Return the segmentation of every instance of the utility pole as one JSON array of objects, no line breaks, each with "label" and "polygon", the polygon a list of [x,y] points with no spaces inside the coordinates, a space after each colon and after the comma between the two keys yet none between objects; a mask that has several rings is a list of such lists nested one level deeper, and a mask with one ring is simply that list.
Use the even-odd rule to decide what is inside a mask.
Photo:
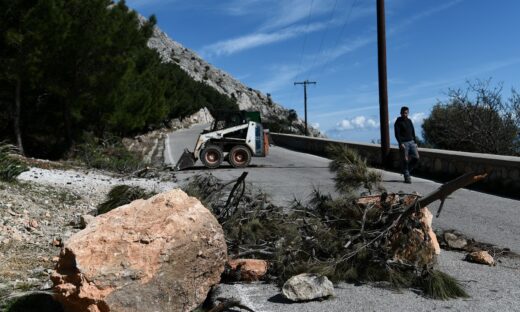
[{"label": "utility pole", "polygon": [[316,82],[313,82],[306,80],[302,82],[294,82],[294,85],[300,85],[300,84],[304,86],[304,105],[305,123],[305,133],[306,137],[308,135],[307,124],[307,85],[310,84],[316,84]]},{"label": "utility pole", "polygon": [[385,9],[384,0],[377,0],[377,18],[378,40],[378,63],[379,85],[380,122],[381,142],[381,148],[382,164],[384,168],[389,168],[390,164],[390,146],[389,129],[388,106],[387,74],[386,53],[386,42],[385,19]]}]

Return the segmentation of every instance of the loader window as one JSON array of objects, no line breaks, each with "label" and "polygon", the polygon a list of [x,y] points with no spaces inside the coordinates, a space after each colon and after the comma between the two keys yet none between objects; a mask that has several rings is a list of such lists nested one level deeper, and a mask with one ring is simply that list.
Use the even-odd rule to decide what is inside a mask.
[{"label": "loader window", "polygon": [[219,120],[214,122],[216,123],[215,124],[213,128],[213,131],[221,130],[226,128],[226,124],[225,120]]},{"label": "loader window", "polygon": [[246,123],[246,122],[239,113],[235,112],[221,112],[216,116],[214,124],[212,128],[212,131],[216,131],[221,130],[239,125]]}]

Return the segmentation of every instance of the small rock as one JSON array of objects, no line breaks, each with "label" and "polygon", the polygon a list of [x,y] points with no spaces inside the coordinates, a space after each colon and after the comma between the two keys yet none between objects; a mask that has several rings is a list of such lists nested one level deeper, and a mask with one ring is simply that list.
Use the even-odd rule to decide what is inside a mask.
[{"label": "small rock", "polygon": [[60,238],[57,238],[53,239],[53,240],[51,244],[56,247],[62,247],[63,245],[62,239]]},{"label": "small rock", "polygon": [[46,283],[41,284],[40,289],[43,290],[47,290],[52,288],[52,286],[53,286],[51,281],[50,280],[48,281],[44,282]]},{"label": "small rock", "polygon": [[465,238],[461,237],[449,232],[445,232],[444,235],[444,240],[445,240],[448,247],[455,249],[460,249],[460,250],[467,246],[467,241]]},{"label": "small rock", "polygon": [[236,274],[240,281],[245,281],[249,282],[253,281],[257,281],[264,277],[267,272],[268,266],[268,262],[264,260],[254,259],[232,259],[228,260],[227,264],[230,268],[231,272],[228,274],[234,275]]},{"label": "small rock", "polygon": [[37,257],[37,259],[45,262],[49,261],[49,258],[45,256],[41,256],[41,255]]},{"label": "small rock", "polygon": [[40,274],[45,272],[45,268],[41,267],[43,266],[39,266],[34,269],[29,270],[28,272],[31,274]]},{"label": "small rock", "polygon": [[16,241],[22,241],[23,239],[22,235],[17,232],[14,232],[12,235],[12,239]]},{"label": "small rock", "polygon": [[38,228],[39,226],[38,222],[34,219],[33,219],[29,221],[29,226],[32,228]]},{"label": "small rock", "polygon": [[304,273],[292,277],[287,281],[285,283],[282,288],[282,293],[284,297],[292,301],[298,302],[299,301],[306,301],[321,298],[332,296],[335,296],[334,288],[332,282],[327,277],[315,274]]},{"label": "small rock", "polygon": [[493,266],[496,264],[494,258],[486,251],[476,251],[466,255],[466,260],[471,262]]}]

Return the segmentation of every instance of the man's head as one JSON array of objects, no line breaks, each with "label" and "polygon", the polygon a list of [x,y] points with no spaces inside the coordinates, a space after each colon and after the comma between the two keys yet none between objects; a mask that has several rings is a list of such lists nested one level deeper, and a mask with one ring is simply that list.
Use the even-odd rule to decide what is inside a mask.
[{"label": "man's head", "polygon": [[401,117],[406,118],[408,118],[409,110],[409,108],[405,106],[403,106],[400,111]]}]

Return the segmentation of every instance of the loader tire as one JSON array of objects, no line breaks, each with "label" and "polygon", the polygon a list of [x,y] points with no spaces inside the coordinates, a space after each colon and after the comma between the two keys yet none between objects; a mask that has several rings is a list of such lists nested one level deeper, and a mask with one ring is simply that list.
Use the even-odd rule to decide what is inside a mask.
[{"label": "loader tire", "polygon": [[237,145],[232,147],[229,153],[229,162],[233,167],[238,168],[243,168],[248,166],[251,160],[251,151],[245,146],[241,145]]},{"label": "loader tire", "polygon": [[214,145],[210,145],[208,146],[202,150],[201,155],[201,161],[204,165],[206,167],[211,169],[218,168],[221,164],[223,160],[223,153],[222,149],[218,146]]}]

